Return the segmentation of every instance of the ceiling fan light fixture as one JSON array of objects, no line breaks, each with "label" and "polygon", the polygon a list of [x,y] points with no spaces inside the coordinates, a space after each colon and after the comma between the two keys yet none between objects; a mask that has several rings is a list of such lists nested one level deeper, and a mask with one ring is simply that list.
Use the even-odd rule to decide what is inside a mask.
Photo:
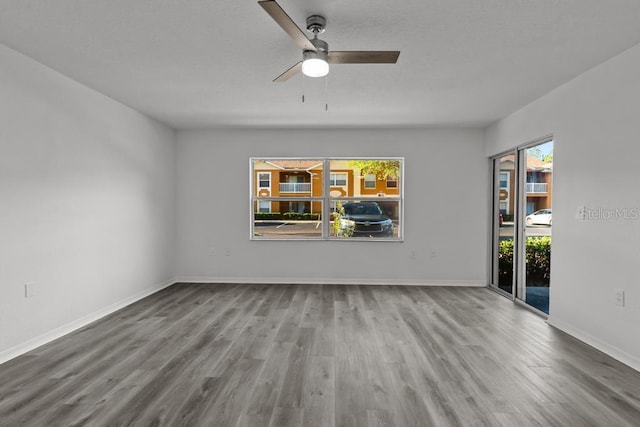
[{"label": "ceiling fan light fixture", "polygon": [[329,66],[327,62],[321,59],[316,58],[312,58],[304,61],[302,67],[302,72],[308,77],[323,77],[327,75],[329,71]]},{"label": "ceiling fan light fixture", "polygon": [[328,44],[324,41],[317,38],[317,36],[311,40],[311,42],[317,50],[304,50],[303,55],[302,70],[303,74],[309,77],[323,77],[327,75],[329,71],[328,54]]}]

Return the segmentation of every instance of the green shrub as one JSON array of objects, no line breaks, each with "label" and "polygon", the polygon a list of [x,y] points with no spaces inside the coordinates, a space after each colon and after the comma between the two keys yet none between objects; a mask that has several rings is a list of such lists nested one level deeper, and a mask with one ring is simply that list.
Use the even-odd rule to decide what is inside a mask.
[{"label": "green shrub", "polygon": [[305,213],[291,212],[287,212],[282,215],[282,217],[286,220],[306,220],[308,221],[317,220],[321,217],[319,213]]},{"label": "green shrub", "polygon": [[551,237],[547,236],[541,237],[531,237],[526,239],[526,255],[527,277],[527,284],[534,286],[549,286],[550,276]]},{"label": "green shrub", "polygon": [[511,286],[513,277],[513,264],[514,242],[513,240],[500,240],[499,245],[498,262],[499,266],[498,279],[500,286]]},{"label": "green shrub", "polygon": [[[549,286],[550,272],[551,237],[545,236],[541,237],[530,237],[526,239],[525,246],[526,269],[527,285],[532,286]],[[498,256],[499,268],[499,284],[502,286],[510,286],[512,282],[514,244],[514,240],[503,240],[499,242],[499,252]]]},{"label": "green shrub", "polygon": [[332,220],[331,226],[333,233],[334,237],[343,237],[345,238],[352,237],[354,229],[352,227],[342,228],[342,224],[341,219],[345,214],[342,202],[338,201],[336,205],[336,211],[331,214]]},{"label": "green shrub", "polygon": [[256,212],[254,216],[255,220],[275,220],[282,219],[282,216],[280,212]]}]

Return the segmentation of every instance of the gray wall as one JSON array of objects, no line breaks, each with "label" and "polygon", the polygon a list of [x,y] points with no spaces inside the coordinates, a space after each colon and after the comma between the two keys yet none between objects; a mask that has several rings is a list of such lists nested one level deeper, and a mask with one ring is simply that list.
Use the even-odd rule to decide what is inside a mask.
[{"label": "gray wall", "polygon": [[[69,331],[169,283],[172,277],[175,218],[174,181],[174,134],[172,130],[5,47],[0,45],[0,198],[0,362]],[[36,284],[33,296],[25,299],[24,283]]]},{"label": "gray wall", "polygon": [[[576,78],[487,129],[485,135],[487,155],[492,155],[548,134],[554,134],[554,185],[550,323],[612,355],[640,370],[640,279],[638,275],[638,264],[640,257],[640,52],[639,45]],[[624,289],[626,296],[626,307],[616,306],[615,289]],[[578,213],[583,206],[590,212],[585,218]]]},{"label": "gray wall", "polygon": [[[487,186],[488,172],[480,130],[352,130],[231,130],[178,132],[177,152],[178,236],[177,277],[183,280],[234,282],[279,282],[453,284],[486,285]],[[249,241],[249,158],[255,156],[405,156],[405,242],[286,241]],[[216,255],[210,255],[213,247]]]}]

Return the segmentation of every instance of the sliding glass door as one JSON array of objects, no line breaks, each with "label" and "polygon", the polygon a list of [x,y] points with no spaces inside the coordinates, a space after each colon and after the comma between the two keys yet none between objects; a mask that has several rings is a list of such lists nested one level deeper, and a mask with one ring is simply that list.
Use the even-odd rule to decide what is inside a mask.
[{"label": "sliding glass door", "polygon": [[522,147],[493,159],[493,231],[492,270],[491,285],[502,292],[525,303],[542,312],[549,314],[549,298],[552,220],[553,152],[553,141],[549,138],[532,145]]},{"label": "sliding glass door", "polygon": [[513,153],[504,155],[493,160],[494,178],[494,205],[493,209],[494,231],[494,242],[493,283],[498,289],[509,294],[513,294],[514,276],[514,249],[515,239],[514,216],[516,208],[516,167],[515,156]]},{"label": "sliding glass door", "polygon": [[526,303],[545,313],[549,314],[550,266],[552,231],[553,144],[552,139],[521,150],[522,162],[524,167],[523,176],[524,189],[522,193],[524,204],[521,215],[521,220],[524,237],[522,241],[524,245],[524,277],[523,284],[524,290],[521,297]]}]

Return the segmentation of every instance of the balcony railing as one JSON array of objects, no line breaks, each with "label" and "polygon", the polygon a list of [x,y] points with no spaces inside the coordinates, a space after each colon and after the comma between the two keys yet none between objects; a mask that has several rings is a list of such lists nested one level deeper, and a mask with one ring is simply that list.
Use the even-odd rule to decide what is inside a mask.
[{"label": "balcony railing", "polygon": [[546,183],[526,183],[526,189],[527,193],[546,193],[548,192],[547,188],[548,184]]},{"label": "balcony railing", "polygon": [[311,183],[279,183],[279,189],[280,193],[311,193]]}]

